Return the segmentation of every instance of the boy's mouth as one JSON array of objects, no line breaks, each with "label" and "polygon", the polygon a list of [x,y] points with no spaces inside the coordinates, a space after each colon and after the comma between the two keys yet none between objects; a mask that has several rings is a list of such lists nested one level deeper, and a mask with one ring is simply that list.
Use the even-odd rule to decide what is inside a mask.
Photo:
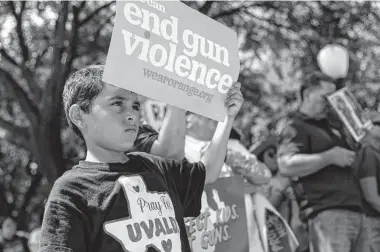
[{"label": "boy's mouth", "polygon": [[132,126],[128,128],[124,131],[129,132],[136,132],[137,131],[136,127],[132,127]]}]

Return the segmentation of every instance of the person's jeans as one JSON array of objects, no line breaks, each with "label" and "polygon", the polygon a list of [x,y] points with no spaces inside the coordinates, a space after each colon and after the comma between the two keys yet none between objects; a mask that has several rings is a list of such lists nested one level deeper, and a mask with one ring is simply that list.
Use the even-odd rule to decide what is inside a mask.
[{"label": "person's jeans", "polygon": [[371,248],[371,252],[380,252],[380,217],[366,217],[368,218],[369,236],[370,244]]},{"label": "person's jeans", "polygon": [[335,210],[326,210],[320,213],[315,217],[309,220],[310,250],[310,252],[369,252],[370,247],[369,244],[369,230],[367,226],[367,219],[363,214],[346,210],[337,209]]}]

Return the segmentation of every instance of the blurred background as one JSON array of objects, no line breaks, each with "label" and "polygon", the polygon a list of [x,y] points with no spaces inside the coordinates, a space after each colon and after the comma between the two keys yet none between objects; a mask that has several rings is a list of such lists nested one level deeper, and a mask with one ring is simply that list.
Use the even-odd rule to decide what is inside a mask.
[{"label": "blurred background", "polygon": [[[84,143],[68,128],[62,112],[61,92],[65,81],[72,72],[88,64],[105,63],[115,16],[115,2],[103,1],[39,1],[9,2],[1,1],[0,7],[0,216],[11,216],[15,218],[18,230],[29,232],[40,225],[43,204],[55,179],[85,155]],[[185,1],[187,5],[235,30],[238,34],[241,63],[240,79],[245,100],[235,125],[243,134],[243,143],[247,147],[278,131],[278,126],[287,114],[297,108],[299,85],[304,75],[318,68],[316,55],[325,44],[339,43],[349,50],[350,63],[346,83],[363,107],[376,111],[380,98],[380,2],[317,2],[313,1],[297,2],[274,1],[268,2],[247,2]]]}]

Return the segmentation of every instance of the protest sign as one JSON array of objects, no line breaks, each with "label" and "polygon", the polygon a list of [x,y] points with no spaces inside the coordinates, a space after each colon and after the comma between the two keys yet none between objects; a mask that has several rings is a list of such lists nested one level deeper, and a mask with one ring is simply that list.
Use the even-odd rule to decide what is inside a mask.
[{"label": "protest sign", "polygon": [[161,130],[160,129],[165,116],[166,110],[166,103],[156,101],[149,99],[144,102],[143,108],[144,112],[144,118],[147,124],[148,124],[152,127],[157,131]]},{"label": "protest sign", "polygon": [[264,196],[257,192],[254,196],[254,204],[256,208],[255,212],[255,216],[259,230],[260,235],[263,242],[264,251],[271,252],[295,252],[299,244],[292,230],[286,221],[269,201]]},{"label": "protest sign", "polygon": [[372,128],[373,124],[369,117],[366,114],[363,109],[357,101],[354,96],[346,87],[335,92],[328,97],[329,102],[336,112],[351,134],[354,139],[358,142],[362,140],[366,134],[366,132]]},{"label": "protest sign", "polygon": [[214,183],[206,186],[202,198],[202,207],[200,216],[196,218],[188,218],[185,220],[189,241],[193,252],[211,252],[215,251],[220,252],[227,251],[242,252],[248,251],[249,246],[248,242],[247,219],[245,211],[245,204],[243,182],[242,177],[227,177],[225,178],[220,178]]},{"label": "protest sign", "polygon": [[238,77],[240,67],[236,32],[189,7],[179,1],[160,1],[160,2],[140,0],[141,1],[117,1],[116,10],[116,20],[109,49],[103,78],[104,82],[127,89],[150,98],[220,121],[224,120],[226,116],[226,109],[224,103],[228,90]]}]

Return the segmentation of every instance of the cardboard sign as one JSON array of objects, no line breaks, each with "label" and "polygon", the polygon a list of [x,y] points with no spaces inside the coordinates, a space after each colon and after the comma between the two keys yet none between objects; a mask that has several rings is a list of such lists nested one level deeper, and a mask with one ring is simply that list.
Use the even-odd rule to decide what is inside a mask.
[{"label": "cardboard sign", "polygon": [[366,114],[354,96],[346,87],[335,92],[328,97],[330,103],[351,134],[357,143],[362,140],[366,134],[366,132],[372,128],[373,124],[369,117]]},{"label": "cardboard sign", "polygon": [[244,195],[243,180],[241,177],[228,177],[224,178],[220,178],[214,183],[206,186],[202,198],[202,207],[200,216],[196,218],[187,218],[185,221],[190,244],[193,252],[206,252],[216,251],[221,252],[225,251],[244,252],[248,251],[249,247]]},{"label": "cardboard sign", "polygon": [[268,239],[268,251],[271,252],[289,252],[293,251],[290,244],[289,235],[287,234],[286,227],[279,216],[278,216],[273,212],[272,211],[267,209],[266,212],[266,221],[265,219],[267,229]]},{"label": "cardboard sign", "polygon": [[223,122],[227,114],[224,102],[228,90],[238,77],[240,66],[238,50],[237,34],[231,29],[192,9],[179,1],[117,1],[116,19],[103,77],[104,82],[127,89],[150,98]]},{"label": "cardboard sign", "polygon": [[263,242],[264,251],[269,252],[295,252],[299,245],[299,244],[292,230],[286,221],[270,202],[264,196],[257,192],[254,196],[254,204],[256,207],[255,216],[259,230],[260,235]]}]

